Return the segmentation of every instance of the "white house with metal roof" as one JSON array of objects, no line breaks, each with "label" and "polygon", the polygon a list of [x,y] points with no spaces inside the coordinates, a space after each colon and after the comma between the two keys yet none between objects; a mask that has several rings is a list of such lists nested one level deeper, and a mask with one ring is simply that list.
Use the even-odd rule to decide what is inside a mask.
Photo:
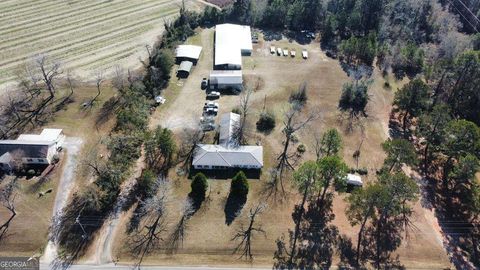
[{"label": "white house with metal roof", "polygon": [[65,139],[62,129],[45,129],[39,134],[22,134],[15,140],[0,140],[0,167],[5,168],[10,166],[15,159],[21,159],[23,164],[51,164],[54,156],[62,145]]},{"label": "white house with metal roof", "polygon": [[204,145],[199,145],[192,164],[195,169],[227,169],[231,168],[252,169],[261,169],[263,166],[263,146],[241,146],[233,148],[229,148],[222,145],[216,145],[202,144]]},{"label": "white house with metal roof", "polygon": [[222,116],[220,122],[220,137],[218,145],[208,144],[202,144],[198,145],[191,165],[196,169],[205,169],[209,170],[216,169],[228,169],[232,168],[247,169],[259,169],[263,168],[263,146],[238,146],[234,141],[233,134],[240,121],[240,115],[233,113],[228,113],[223,115]]},{"label": "white house with metal roof", "polygon": [[242,55],[251,55],[253,48],[250,26],[231,24],[220,24],[215,26],[215,62],[214,64],[216,69],[227,69],[240,70],[242,67]]}]

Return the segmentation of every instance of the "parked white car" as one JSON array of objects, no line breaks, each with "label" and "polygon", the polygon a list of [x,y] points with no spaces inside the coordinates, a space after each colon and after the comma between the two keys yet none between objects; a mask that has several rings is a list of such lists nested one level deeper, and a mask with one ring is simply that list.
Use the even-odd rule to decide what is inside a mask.
[{"label": "parked white car", "polygon": [[158,104],[163,104],[167,101],[166,100],[164,97],[160,96],[156,96],[155,98],[155,102]]},{"label": "parked white car", "polygon": [[211,92],[207,94],[207,99],[216,99],[220,97],[220,92],[214,91]]},{"label": "parked white car", "polygon": [[217,115],[218,113],[218,108],[204,108],[204,115],[208,116],[209,115]]},{"label": "parked white car", "polygon": [[204,108],[217,108],[219,107],[219,103],[211,101],[209,101],[205,103]]}]

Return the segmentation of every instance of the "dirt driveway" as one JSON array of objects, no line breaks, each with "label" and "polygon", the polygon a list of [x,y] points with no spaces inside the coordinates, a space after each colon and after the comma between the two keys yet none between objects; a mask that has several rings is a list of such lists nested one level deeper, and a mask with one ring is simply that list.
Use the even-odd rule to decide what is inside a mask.
[{"label": "dirt driveway", "polygon": [[[179,130],[197,125],[201,116],[205,99],[205,91],[201,90],[201,84],[202,78],[207,77],[212,69],[213,63],[213,29],[207,29],[196,34],[192,39],[191,43],[202,46],[203,48],[201,57],[188,78],[184,79],[172,78],[169,86],[164,92],[167,99],[166,104],[162,105],[152,116],[150,122],[150,128],[160,125],[173,130]],[[173,68],[178,68],[178,65]]]},{"label": "dirt driveway", "polygon": [[[83,143],[83,140],[79,138],[67,137],[63,145],[66,150],[66,163],[63,169],[55,199],[53,210],[53,217],[60,214],[62,210],[65,206],[68,199],[74,186],[76,169],[78,164],[78,154],[80,150]],[[42,262],[46,263],[50,263],[56,258],[57,254],[57,246],[54,240],[50,240],[46,247],[42,258]]]},{"label": "dirt driveway", "polygon": [[[322,71],[328,71],[328,66],[335,63],[330,61],[315,43],[302,46],[283,40],[275,43],[279,46],[297,50],[297,58],[270,55],[269,44],[262,42],[254,45],[254,50],[251,57],[243,57],[243,70],[245,83],[250,87],[255,88],[258,83],[260,88],[251,97],[253,109],[261,108],[260,102],[264,101],[266,96],[275,97],[283,88],[294,89],[304,80],[306,80],[305,69],[319,74],[318,78],[322,80],[330,74],[320,76]],[[202,46],[203,48],[201,57],[188,78],[184,79],[172,78],[170,85],[164,92],[167,102],[154,113],[151,119],[150,128],[159,125],[175,130],[191,127],[197,125],[202,113],[203,105],[205,101],[205,91],[201,90],[200,85],[203,78],[207,78],[213,68],[214,29],[210,28],[199,32],[186,43]],[[235,95],[223,95],[218,101],[220,105],[219,114],[229,112],[239,105],[239,97]],[[303,60],[300,56],[302,48],[308,48],[311,59]],[[275,106],[271,101],[267,98],[268,105]],[[253,112],[258,114],[259,110]],[[257,74],[261,74],[261,79]]]}]

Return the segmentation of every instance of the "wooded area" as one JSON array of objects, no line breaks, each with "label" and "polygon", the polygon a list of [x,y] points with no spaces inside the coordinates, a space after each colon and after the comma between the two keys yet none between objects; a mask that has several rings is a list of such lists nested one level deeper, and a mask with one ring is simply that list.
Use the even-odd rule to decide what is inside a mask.
[{"label": "wooded area", "polygon": [[[331,268],[335,251],[339,254],[342,266],[356,269],[371,266],[378,269],[399,267],[403,264],[393,255],[412,228],[413,204],[422,197],[435,208],[440,221],[451,220],[469,229],[467,233],[456,234],[455,228],[446,228],[450,241],[460,248],[472,263],[480,267],[480,185],[476,176],[480,167],[480,41],[478,12],[480,8],[474,1],[442,0],[239,0],[221,10],[208,6],[203,13],[191,12],[182,7],[178,18],[165,26],[165,33],[156,45],[146,47],[148,59],[143,62],[143,72],[139,74],[117,68],[111,82],[117,93],[103,107],[97,119],[99,125],[110,119],[115,118],[114,128],[102,146],[108,153],[108,158],[98,158],[97,152],[84,162],[94,176],[94,182],[73,195],[52,231],[62,250],[57,266],[62,267],[79,259],[84,254],[92,239],[121,200],[123,209],[133,208],[133,214],[127,225],[128,240],[138,269],[146,256],[161,248],[173,255],[182,245],[188,230],[189,221],[208,200],[209,179],[202,173],[192,175],[191,192],[182,199],[182,210],[173,232],[167,234],[166,225],[167,207],[172,187],[167,178],[170,170],[178,165],[181,173],[190,174],[190,165],[197,146],[206,136],[197,128],[186,130],[177,138],[170,129],[159,126],[149,131],[148,123],[153,100],[168,86],[174,63],[173,49],[193,34],[195,28],[223,22],[235,22],[283,32],[290,39],[300,39],[301,30],[319,32],[320,47],[339,60],[351,80],[344,84],[337,108],[348,132],[362,127],[362,121],[370,117],[366,108],[370,101],[371,74],[376,66],[386,75],[394,74],[397,79],[405,79],[409,82],[395,91],[389,126],[391,138],[382,144],[386,157],[382,167],[377,169],[374,183],[369,183],[347,195],[345,212],[349,222],[358,229],[357,242],[343,234],[334,223],[333,198],[346,191],[346,174],[351,171],[341,156],[342,137],[336,128],[313,134],[315,160],[301,160],[306,146],[294,148],[296,135],[321,116],[320,112],[303,110],[309,99],[308,84],[300,82],[287,101],[289,106],[280,120],[264,108],[256,125],[258,130],[268,134],[281,119],[282,149],[269,172],[265,198],[280,204],[288,186],[293,185],[300,198],[291,215],[294,226],[283,238],[276,239],[277,250],[274,255],[274,269]],[[60,63],[45,56],[38,56],[25,66],[17,92],[0,103],[0,138],[8,138],[41,125],[68,103],[76,87],[74,76],[69,72],[62,72]],[[237,244],[233,252],[250,261],[254,260],[253,236],[267,233],[257,221],[264,211],[268,211],[266,204],[260,203],[249,210],[249,223],[239,227],[232,239]],[[230,225],[246,203],[250,188],[246,175],[240,171],[233,177],[225,207],[226,224]],[[240,96],[240,126],[236,128],[234,137],[239,145],[249,141],[250,88]],[[145,163],[131,191],[124,199],[121,193],[122,186],[132,175],[132,168],[139,160]],[[86,110],[94,104],[102,89],[104,74],[99,71],[92,74],[98,93],[84,104]],[[15,217],[14,197],[9,189],[0,197],[3,206]],[[421,189],[412,177],[405,173],[409,168],[419,173],[428,185]],[[57,86],[61,81],[67,90],[59,96]],[[0,229],[0,239],[8,230],[8,221]],[[359,148],[354,154],[358,168]],[[391,88],[385,79],[385,89]]]}]

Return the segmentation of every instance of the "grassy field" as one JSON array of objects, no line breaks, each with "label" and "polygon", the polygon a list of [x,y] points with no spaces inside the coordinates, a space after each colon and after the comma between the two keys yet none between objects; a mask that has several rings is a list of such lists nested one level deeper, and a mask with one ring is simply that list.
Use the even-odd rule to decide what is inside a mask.
[{"label": "grassy field", "polygon": [[[373,81],[369,94],[368,118],[363,121],[363,134],[359,127],[347,133],[345,124],[341,122],[337,106],[343,84],[350,80],[337,61],[327,58],[317,42],[305,45],[285,40],[271,42],[261,42],[255,45],[252,56],[243,58],[245,76],[248,84],[255,85],[258,81],[260,86],[252,97],[249,136],[252,144],[257,142],[264,146],[265,167],[261,178],[250,180],[251,189],[241,215],[230,226],[225,223],[224,207],[229,192],[230,180],[210,179],[209,201],[190,219],[184,243],[175,255],[166,255],[164,250],[157,250],[145,260],[145,264],[176,265],[214,265],[251,267],[252,263],[237,259],[239,255],[231,255],[236,243],[231,240],[236,231],[248,218],[248,210],[260,202],[268,202],[269,208],[257,219],[266,233],[266,237],[258,235],[253,242],[254,266],[270,267],[275,249],[275,240],[288,234],[288,230],[294,228],[291,216],[294,204],[298,201],[298,194],[289,186],[282,202],[266,198],[262,193],[267,177],[268,169],[272,167],[282,147],[281,125],[283,113],[287,110],[289,94],[303,82],[308,84],[308,101],[304,113],[315,110],[319,113],[319,119],[298,135],[300,142],[308,146],[303,161],[313,158],[312,145],[312,134],[334,127],[340,130],[344,139],[342,154],[349,166],[356,166],[352,155],[364,137],[358,166],[368,168],[370,174],[362,179],[367,182],[375,180],[375,170],[382,165],[384,157],[380,144],[388,138],[388,122],[394,90],[405,82],[384,78],[375,70],[372,77]],[[200,88],[201,79],[208,76],[213,64],[213,28],[200,31],[186,43],[203,45],[202,57],[187,80],[173,79],[165,94],[168,101],[153,114],[150,124],[151,128],[159,125],[170,128],[177,132],[196,124],[201,114],[206,95]],[[448,258],[442,247],[441,237],[436,226],[436,220],[431,212],[417,203],[413,217],[415,228],[397,251],[400,261],[408,268],[442,269],[449,266]],[[163,236],[167,240],[180,216],[180,208],[190,189],[190,181],[183,176],[179,176],[172,172],[170,178],[174,187],[174,195],[168,208],[169,229]],[[348,195],[338,195],[334,202],[335,223],[339,228],[341,234],[345,234],[354,240],[359,229],[350,225],[345,215],[346,204],[344,198]],[[257,134],[253,125],[264,106],[275,113],[278,125],[270,135]],[[122,264],[134,261],[128,251],[127,236],[122,233],[116,237],[115,256]],[[223,95],[220,99],[220,115],[238,106],[240,97],[233,95]],[[298,50],[296,58],[271,55],[269,49],[271,45]],[[308,49],[310,57],[307,61],[297,56],[303,48]],[[384,88],[385,79],[391,83],[392,89]],[[121,232],[125,231],[126,218],[122,222]]]},{"label": "grassy field", "polygon": [[[49,180],[38,186],[38,178],[27,179],[21,178],[17,180],[18,187],[14,190],[16,195],[15,203],[17,215],[12,222],[5,242],[0,243],[0,256],[31,256],[35,254],[41,254],[48,240],[48,230],[50,226],[53,206],[64,162],[65,153],[62,153],[59,164],[49,176]],[[58,112],[50,122],[46,123],[45,127],[62,128],[67,137],[78,137],[83,139],[83,146],[80,155],[85,156],[93,147],[97,147],[98,142],[107,135],[114,121],[108,121],[103,125],[96,127],[95,120],[100,107],[114,94],[111,87],[105,86],[98,100],[92,109],[85,110],[79,105],[96,95],[96,88],[88,86],[81,86],[75,92],[73,98],[74,102],[69,104],[64,110]],[[84,167],[78,164],[77,169],[76,183],[80,189],[88,179],[86,174],[82,174]],[[38,198],[38,192],[47,190],[51,188],[53,192],[43,197]],[[9,215],[2,206],[0,212],[0,220],[4,220]],[[0,186],[8,181],[0,181]]]},{"label": "grassy field", "polygon": [[[13,81],[20,66],[37,54],[48,54],[51,58],[62,62],[65,66],[74,70],[79,74],[88,75],[94,70],[101,69],[107,70],[116,65],[121,65],[126,68],[140,66],[139,57],[144,58],[146,54],[145,45],[152,45],[161,33],[165,22],[176,16],[181,5],[181,0],[85,0],[81,1],[65,0],[6,0],[0,2],[0,89]],[[190,0],[185,2],[190,9],[199,9],[204,5],[194,0]]]}]

